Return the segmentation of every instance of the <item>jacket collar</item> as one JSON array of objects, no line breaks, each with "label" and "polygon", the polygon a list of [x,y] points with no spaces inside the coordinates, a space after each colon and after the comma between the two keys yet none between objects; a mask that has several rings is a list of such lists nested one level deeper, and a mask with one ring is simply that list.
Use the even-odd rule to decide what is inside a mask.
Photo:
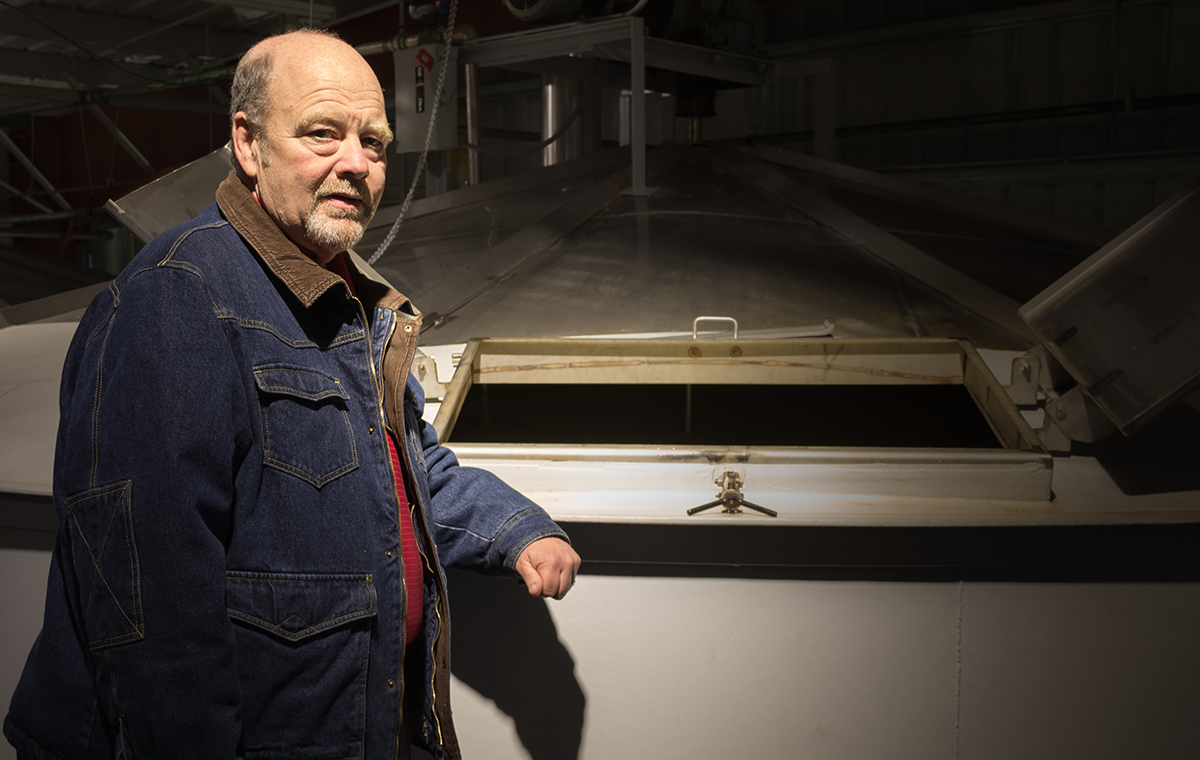
[{"label": "jacket collar", "polygon": [[[216,191],[216,201],[221,211],[233,227],[255,250],[269,269],[281,280],[306,308],[311,307],[316,300],[333,286],[341,282],[340,276],[323,268],[308,256],[282,232],[232,170]],[[347,255],[347,262],[359,299],[366,305],[383,307],[401,312],[409,318],[419,323],[422,316],[409,299],[389,286],[369,277],[358,269],[351,258]]]}]

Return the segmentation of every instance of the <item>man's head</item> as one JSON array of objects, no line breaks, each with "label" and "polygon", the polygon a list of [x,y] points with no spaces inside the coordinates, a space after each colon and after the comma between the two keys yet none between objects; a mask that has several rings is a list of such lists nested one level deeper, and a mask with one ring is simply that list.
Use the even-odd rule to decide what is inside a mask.
[{"label": "man's head", "polygon": [[240,177],[281,230],[320,264],[357,243],[379,204],[386,173],[386,147],[391,140],[381,88],[371,68],[355,50],[329,33],[301,30],[263,40],[248,51],[235,72],[231,97],[232,147]]}]

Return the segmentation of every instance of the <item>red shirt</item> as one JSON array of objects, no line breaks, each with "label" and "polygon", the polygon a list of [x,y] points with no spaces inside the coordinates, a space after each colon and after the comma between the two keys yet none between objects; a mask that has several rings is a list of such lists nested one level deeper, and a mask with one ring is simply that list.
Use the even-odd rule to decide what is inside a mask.
[{"label": "red shirt", "polygon": [[[412,642],[419,636],[423,618],[423,583],[424,577],[422,561],[415,537],[412,509],[407,498],[403,466],[393,434],[387,432],[387,440],[393,469],[399,513],[401,551],[407,600],[404,616],[405,620],[405,642]],[[329,262],[327,269],[341,277],[347,284],[352,295],[356,294],[343,254],[339,254]]]}]

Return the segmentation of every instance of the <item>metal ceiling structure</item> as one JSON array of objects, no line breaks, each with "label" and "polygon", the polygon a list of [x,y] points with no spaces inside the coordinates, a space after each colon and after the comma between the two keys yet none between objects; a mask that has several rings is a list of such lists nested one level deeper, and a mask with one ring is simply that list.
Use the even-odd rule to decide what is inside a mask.
[{"label": "metal ceiling structure", "polygon": [[264,35],[279,31],[285,23],[324,26],[337,19],[344,20],[396,4],[349,0],[333,3],[311,3],[300,0],[247,0],[180,3],[158,2],[123,3],[110,0],[82,3],[5,0],[0,11],[0,114],[40,112],[86,103],[127,103],[152,108],[190,108],[185,105],[143,98],[148,93],[180,85],[211,82],[228,77],[227,67]]},{"label": "metal ceiling structure", "polygon": [[[660,38],[662,10],[652,1],[642,11],[651,35],[632,45],[635,16],[568,24],[550,31],[524,26],[500,6],[464,3],[459,21],[477,28],[458,45],[460,62],[495,68],[481,86],[492,104],[481,109],[484,147],[501,155],[540,137],[526,118],[539,110],[541,76],[589,78],[612,99],[643,72],[647,91],[674,94],[673,71],[714,81],[725,97],[715,117],[705,119],[711,133],[883,169],[895,176],[1120,230],[1200,173],[1194,126],[1200,98],[1190,34],[1200,23],[1200,2],[977,0],[955,4],[953,11],[867,0],[801,2],[740,1],[738,11],[757,26],[752,49]],[[38,0],[0,1],[0,155],[0,244],[20,262],[30,253],[113,273],[128,256],[101,209],[106,202],[219,146],[230,69],[244,50],[267,34],[302,25],[333,27],[352,43],[379,49],[431,21],[423,6],[364,0],[215,0],[189,3]],[[659,113],[674,105],[626,96],[637,122],[684,122]],[[485,179],[527,171],[529,161],[484,156]],[[632,142],[682,141],[679,124],[630,134]],[[617,143],[616,114],[604,113],[594,129]],[[7,302],[26,300],[53,288],[45,277],[33,291],[6,295]],[[392,68],[372,57],[388,90]],[[634,150],[634,188],[644,173]]]}]

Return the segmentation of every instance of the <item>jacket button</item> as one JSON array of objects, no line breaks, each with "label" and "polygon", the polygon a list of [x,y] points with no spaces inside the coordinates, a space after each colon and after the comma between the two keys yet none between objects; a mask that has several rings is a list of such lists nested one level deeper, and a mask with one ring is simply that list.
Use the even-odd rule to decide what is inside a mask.
[{"label": "jacket button", "polygon": [[375,427],[372,425],[373,426],[369,426],[369,434],[373,435],[375,431]]},{"label": "jacket button", "polygon": [[412,325],[405,324],[403,330],[407,333],[411,333],[413,328]]},{"label": "jacket button", "polygon": [[391,558],[393,556],[393,552],[392,550],[388,550],[384,553],[387,558]]},{"label": "jacket button", "polygon": [[388,679],[387,684],[389,688],[394,688],[395,686],[395,681],[392,679]]}]

